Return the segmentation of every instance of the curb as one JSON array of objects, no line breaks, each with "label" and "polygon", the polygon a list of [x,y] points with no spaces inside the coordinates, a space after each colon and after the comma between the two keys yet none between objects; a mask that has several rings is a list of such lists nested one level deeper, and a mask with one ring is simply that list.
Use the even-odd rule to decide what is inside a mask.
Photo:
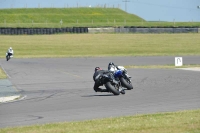
[{"label": "curb", "polygon": [[194,67],[192,68],[178,68],[176,69],[183,70],[196,71],[200,71],[200,67]]},{"label": "curb", "polygon": [[15,95],[17,96],[12,96],[4,97],[0,97],[0,103],[5,103],[6,102],[13,101],[20,98],[20,95]]}]

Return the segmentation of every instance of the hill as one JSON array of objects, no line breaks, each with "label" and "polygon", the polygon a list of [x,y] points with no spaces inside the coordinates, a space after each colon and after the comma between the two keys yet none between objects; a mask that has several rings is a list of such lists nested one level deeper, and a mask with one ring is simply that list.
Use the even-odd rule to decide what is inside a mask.
[{"label": "hill", "polygon": [[117,8],[24,8],[20,9],[0,9],[0,27],[58,27],[58,25],[67,26],[92,26],[90,25],[97,26],[112,26],[118,23],[122,23],[125,24],[131,22],[141,22],[145,21],[145,20],[133,14],[129,14]]}]

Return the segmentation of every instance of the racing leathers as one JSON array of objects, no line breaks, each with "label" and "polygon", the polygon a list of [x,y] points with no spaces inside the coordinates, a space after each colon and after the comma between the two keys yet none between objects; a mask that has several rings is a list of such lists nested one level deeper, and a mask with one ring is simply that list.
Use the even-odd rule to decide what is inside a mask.
[{"label": "racing leathers", "polygon": [[102,80],[101,79],[104,74],[112,73],[110,72],[112,71],[104,70],[99,70],[95,72],[93,76],[93,79],[95,83],[94,82],[94,87],[93,88],[95,92],[108,92],[108,90],[107,89],[103,89],[99,88],[99,86],[103,86]]},{"label": "racing leathers", "polygon": [[6,55],[7,57],[7,55],[11,57],[13,57],[14,53],[14,50],[10,47],[7,52]]}]

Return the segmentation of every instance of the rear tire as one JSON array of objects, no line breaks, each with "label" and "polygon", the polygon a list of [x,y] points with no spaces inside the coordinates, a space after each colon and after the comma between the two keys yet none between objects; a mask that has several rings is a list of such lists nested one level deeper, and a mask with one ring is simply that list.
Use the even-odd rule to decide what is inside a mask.
[{"label": "rear tire", "polygon": [[114,86],[110,84],[112,83],[108,82],[105,84],[106,89],[107,89],[115,95],[119,95],[121,93],[117,90],[116,90]]},{"label": "rear tire", "polygon": [[133,88],[132,84],[127,82],[122,76],[120,79],[120,81],[122,85],[123,86],[129,90],[133,89]]}]

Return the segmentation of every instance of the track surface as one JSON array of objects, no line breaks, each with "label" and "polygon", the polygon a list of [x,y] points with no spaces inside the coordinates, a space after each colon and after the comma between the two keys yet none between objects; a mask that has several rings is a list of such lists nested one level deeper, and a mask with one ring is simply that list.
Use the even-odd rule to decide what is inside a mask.
[{"label": "track surface", "polygon": [[[9,76],[9,79],[19,91],[19,93],[26,97],[25,99],[13,102],[0,104],[0,128],[38,124],[68,121],[76,121],[100,118],[120,116],[140,114],[163,112],[196,109],[200,108],[200,72],[171,69],[128,69],[129,75],[131,75],[134,88],[133,90],[127,90],[125,95],[114,96],[112,93],[97,93],[93,91],[93,82],[92,77],[95,67],[99,66],[107,70],[107,64],[111,61],[119,65],[153,65],[174,64],[174,57],[116,57],[94,58],[66,58],[26,59],[12,59],[8,62],[4,59],[0,59],[1,66],[3,67]],[[183,57],[184,64],[200,64],[200,56],[189,56],[187,57]]]}]

